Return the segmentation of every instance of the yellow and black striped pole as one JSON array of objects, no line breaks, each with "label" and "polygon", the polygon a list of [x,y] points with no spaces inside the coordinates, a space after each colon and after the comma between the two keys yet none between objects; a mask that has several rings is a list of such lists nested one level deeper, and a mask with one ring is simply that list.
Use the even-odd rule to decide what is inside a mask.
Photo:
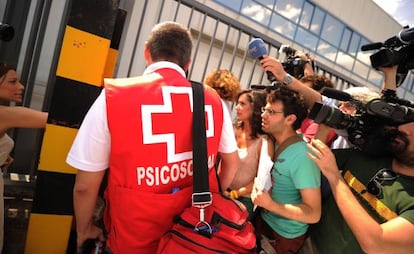
[{"label": "yellow and black striped pole", "polygon": [[[72,229],[73,211],[73,197],[72,193],[76,170],[65,163],[65,159],[82,120],[90,106],[99,94],[102,88],[103,77],[112,77],[116,59],[121,32],[114,33],[114,29],[122,29],[125,18],[125,11],[118,9],[119,1],[106,0],[102,1],[92,1],[74,0],[71,5],[71,9],[65,30],[57,67],[56,78],[51,95],[48,120],[43,139],[35,191],[26,239],[25,253],[68,253],[75,243],[69,241]],[[112,34],[117,34],[119,38],[114,38]]]}]

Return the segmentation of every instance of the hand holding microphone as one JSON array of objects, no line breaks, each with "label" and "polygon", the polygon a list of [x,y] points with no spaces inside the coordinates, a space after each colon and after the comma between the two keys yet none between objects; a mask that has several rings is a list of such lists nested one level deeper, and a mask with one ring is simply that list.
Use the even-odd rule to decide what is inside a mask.
[{"label": "hand holding microphone", "polygon": [[[272,82],[274,88],[280,87],[282,84],[287,85],[292,82],[293,77],[287,73],[284,69],[282,64],[277,60],[271,57],[264,58],[263,56],[268,54],[267,53],[266,47],[262,39],[256,38],[249,42],[248,51],[252,58],[258,59],[260,60],[265,59],[261,63],[263,68],[265,69],[267,74],[268,80]],[[272,71],[269,71],[271,67]]]},{"label": "hand holding microphone", "polygon": [[[267,55],[267,50],[263,40],[259,38],[254,38],[256,39],[251,40],[248,45],[248,52],[249,54],[252,58],[261,60],[263,59],[263,55]],[[267,71],[267,77],[270,82],[275,82],[277,81],[274,75],[269,71]]]}]

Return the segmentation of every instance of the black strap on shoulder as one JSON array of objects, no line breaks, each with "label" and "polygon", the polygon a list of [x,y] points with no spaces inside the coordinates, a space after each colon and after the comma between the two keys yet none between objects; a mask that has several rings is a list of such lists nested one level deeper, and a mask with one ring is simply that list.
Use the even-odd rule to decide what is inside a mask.
[{"label": "black strap on shoulder", "polygon": [[198,206],[204,206],[211,203],[211,193],[209,188],[208,165],[207,145],[206,136],[205,110],[204,99],[204,90],[202,84],[196,82],[192,82],[193,100],[193,140],[193,198],[193,205]]},{"label": "black strap on shoulder", "polygon": [[282,152],[282,151],[290,145],[297,142],[302,141],[303,141],[303,139],[296,135],[295,135],[288,138],[279,145],[278,146],[275,152],[273,157],[274,159],[274,161],[276,161],[278,157]]}]

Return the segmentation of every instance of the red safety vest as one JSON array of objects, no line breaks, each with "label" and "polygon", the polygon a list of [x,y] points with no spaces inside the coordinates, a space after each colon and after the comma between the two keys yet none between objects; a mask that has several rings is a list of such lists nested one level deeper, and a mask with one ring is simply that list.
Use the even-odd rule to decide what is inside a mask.
[{"label": "red safety vest", "polygon": [[[108,233],[108,246],[116,253],[155,253],[159,238],[172,226],[173,218],[185,208],[191,205],[192,183],[192,104],[192,95],[191,84],[174,69],[164,68],[154,73],[134,78],[122,79],[105,79],[108,126],[111,138],[111,144],[108,185],[106,190],[107,208],[105,216],[105,222]],[[210,87],[205,87],[207,141],[210,172],[210,187],[212,191],[218,191],[218,186],[214,164],[217,155],[223,120],[223,109],[219,96]]]}]

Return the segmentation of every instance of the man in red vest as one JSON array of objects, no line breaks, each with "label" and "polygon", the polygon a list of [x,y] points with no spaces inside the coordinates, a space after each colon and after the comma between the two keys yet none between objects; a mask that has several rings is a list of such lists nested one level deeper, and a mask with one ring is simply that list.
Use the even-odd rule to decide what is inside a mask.
[{"label": "man in red vest", "polygon": [[[105,79],[105,88],[89,110],[81,126],[67,158],[69,164],[78,169],[74,190],[74,204],[77,232],[77,244],[79,249],[87,239],[105,240],[101,229],[93,224],[93,215],[101,183],[107,168],[109,172],[105,198],[106,202],[105,227],[108,232],[107,245],[114,253],[155,253],[161,236],[172,226],[174,217],[191,204],[193,166],[192,168],[192,87],[185,74],[189,67],[192,47],[191,35],[185,27],[174,22],[165,22],[154,26],[144,47],[144,54],[147,67],[143,76],[120,79]],[[208,159],[209,163],[210,191],[218,191],[220,186],[224,191],[231,182],[238,164],[237,148],[229,113],[214,90],[205,86],[205,103]],[[214,166],[218,153],[222,158],[218,184]]]}]

